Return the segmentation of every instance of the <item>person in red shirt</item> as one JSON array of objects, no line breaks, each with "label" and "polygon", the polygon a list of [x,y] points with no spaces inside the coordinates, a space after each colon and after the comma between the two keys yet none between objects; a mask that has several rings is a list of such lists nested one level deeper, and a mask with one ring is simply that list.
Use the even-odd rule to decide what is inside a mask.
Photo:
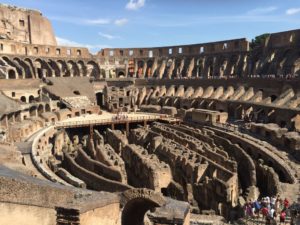
[{"label": "person in red shirt", "polygon": [[285,210],[281,210],[283,211],[280,213],[280,223],[284,223],[285,224],[286,213]]},{"label": "person in red shirt", "polygon": [[289,206],[289,202],[287,198],[285,198],[283,203],[284,205],[284,210],[288,208]]},{"label": "person in red shirt", "polygon": [[264,206],[261,210],[262,214],[264,218],[268,216],[269,214],[269,212],[267,208],[265,207]]}]

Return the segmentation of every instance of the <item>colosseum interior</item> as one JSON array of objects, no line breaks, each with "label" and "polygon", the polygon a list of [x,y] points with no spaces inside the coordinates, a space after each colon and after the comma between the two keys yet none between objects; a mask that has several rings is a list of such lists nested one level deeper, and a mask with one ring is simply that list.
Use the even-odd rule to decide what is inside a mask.
[{"label": "colosseum interior", "polygon": [[296,203],[300,193],[300,78],[300,30],[272,33],[254,47],[245,38],[200,44],[149,48],[115,49],[104,49],[93,55],[85,48],[57,46],[51,23],[40,12],[1,4],[0,77],[0,225],[111,225],[224,224],[241,219],[244,203],[262,196],[283,196]]}]

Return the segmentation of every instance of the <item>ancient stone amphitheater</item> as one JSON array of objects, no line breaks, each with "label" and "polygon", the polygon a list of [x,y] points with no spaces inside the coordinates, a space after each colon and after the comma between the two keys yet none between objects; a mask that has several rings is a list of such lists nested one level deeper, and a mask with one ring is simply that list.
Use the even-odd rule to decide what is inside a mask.
[{"label": "ancient stone amphitheater", "polygon": [[245,39],[240,39],[192,45],[131,49],[104,49],[94,56],[85,48],[57,46],[50,22],[36,11],[1,4],[0,50],[0,224],[7,225],[97,225],[113,225],[222,224],[242,218],[244,202],[264,196],[281,196],[295,202],[299,199],[300,155],[300,30],[269,34],[259,43],[250,43]]}]

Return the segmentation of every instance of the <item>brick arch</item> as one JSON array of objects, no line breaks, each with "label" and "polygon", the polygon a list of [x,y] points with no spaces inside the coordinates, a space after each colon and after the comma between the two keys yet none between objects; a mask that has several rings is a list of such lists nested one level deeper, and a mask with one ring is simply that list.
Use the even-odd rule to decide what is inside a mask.
[{"label": "brick arch", "polygon": [[123,193],[121,198],[121,202],[124,207],[122,211],[121,224],[124,225],[139,225],[143,224],[145,214],[148,210],[152,210],[157,207],[161,207],[165,205],[166,203],[165,198],[159,193],[149,189],[131,189],[124,192]]}]

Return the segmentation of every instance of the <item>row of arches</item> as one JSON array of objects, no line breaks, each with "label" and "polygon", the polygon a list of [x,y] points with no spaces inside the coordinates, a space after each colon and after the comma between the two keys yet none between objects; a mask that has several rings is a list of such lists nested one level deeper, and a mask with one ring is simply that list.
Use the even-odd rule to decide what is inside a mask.
[{"label": "row of arches", "polygon": [[243,76],[247,75],[248,67],[246,54],[238,54],[234,55],[230,55],[226,56],[222,55],[218,56],[206,56],[199,58],[194,57],[192,58],[173,58],[158,60],[159,59],[139,60],[135,61],[135,73],[127,73],[131,76],[141,78],[149,78],[153,77],[158,78],[166,78],[195,77],[200,77],[207,78],[212,77],[235,76]]},{"label": "row of arches", "polygon": [[6,126],[8,122],[9,123],[22,122],[22,121],[31,117],[36,117],[41,115],[42,113],[47,112],[51,112],[51,107],[49,103],[45,103],[47,104],[40,104],[34,105],[29,108],[25,110],[12,112],[7,114],[3,115],[1,119],[1,124],[4,126]]},{"label": "row of arches", "polygon": [[252,74],[266,74],[283,75],[283,76],[291,74],[300,74],[300,51],[296,49],[289,48],[287,49],[278,49],[271,51],[270,51],[265,54],[263,54],[259,52],[252,58],[251,66],[251,70]]},{"label": "row of arches", "polygon": [[40,79],[46,77],[68,77],[85,76],[99,78],[100,76],[100,67],[98,63],[92,60],[86,61],[80,60],[78,61],[63,59],[56,60],[54,59],[34,58],[36,59],[28,58],[23,59],[16,57],[11,58],[7,56],[2,56],[0,59],[0,65],[3,73],[1,74],[6,74],[6,76],[1,78],[8,79]]}]

